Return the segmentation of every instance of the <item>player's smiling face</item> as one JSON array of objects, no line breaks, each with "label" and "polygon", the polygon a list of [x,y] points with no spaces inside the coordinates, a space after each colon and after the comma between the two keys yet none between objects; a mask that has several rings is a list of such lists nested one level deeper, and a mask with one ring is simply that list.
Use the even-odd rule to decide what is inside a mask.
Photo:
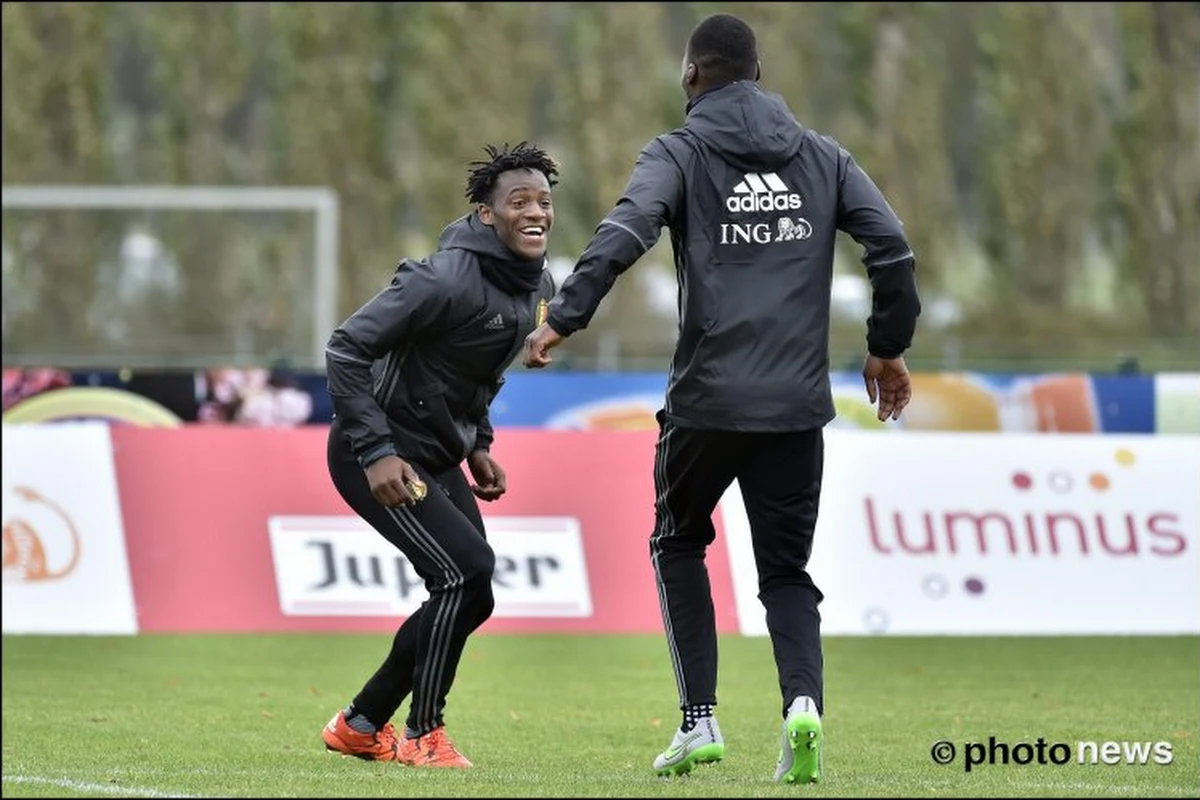
[{"label": "player's smiling face", "polygon": [[491,203],[479,206],[480,220],[494,228],[499,239],[513,253],[523,259],[535,260],[545,256],[549,233],[553,224],[553,209],[550,184],[545,174],[534,169],[517,169],[504,172],[498,176]]}]

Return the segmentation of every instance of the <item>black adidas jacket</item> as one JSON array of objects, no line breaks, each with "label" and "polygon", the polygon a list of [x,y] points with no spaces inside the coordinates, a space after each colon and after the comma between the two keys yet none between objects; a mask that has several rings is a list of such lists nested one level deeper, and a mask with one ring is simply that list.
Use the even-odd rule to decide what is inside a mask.
[{"label": "black adidas jacket", "polygon": [[669,226],[679,287],[680,331],[670,371],[664,412],[680,426],[749,431],[803,430],[823,426],[834,417],[828,362],[830,299],[836,234],[841,229],[865,248],[864,264],[873,286],[873,310],[868,322],[868,351],[883,358],[901,355],[910,345],[920,307],[914,275],[914,258],[899,220],[873,182],[836,141],[801,127],[780,96],[765,92],[754,82],[735,82],[706,93],[692,102],[684,127],[655,138],[641,152],[621,199],[600,225],[549,309],[548,323],[563,336],[585,327],[617,277],[657,242],[663,226]]},{"label": "black adidas jacket", "polygon": [[391,283],[334,330],[326,349],[327,382],[335,414],[359,462],[364,466],[392,453],[437,473],[459,465],[473,449],[488,449],[494,437],[487,410],[500,388],[503,373],[515,358],[555,289],[550,273],[543,269],[539,290],[512,296],[484,277],[480,257],[502,264],[515,258],[474,212],[448,225],[440,238],[438,251],[424,260],[401,260]]}]

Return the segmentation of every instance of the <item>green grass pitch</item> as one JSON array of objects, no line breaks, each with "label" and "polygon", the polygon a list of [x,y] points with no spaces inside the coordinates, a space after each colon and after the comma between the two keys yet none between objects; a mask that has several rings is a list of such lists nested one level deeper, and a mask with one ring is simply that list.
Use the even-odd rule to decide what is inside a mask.
[{"label": "green grass pitch", "polygon": [[[339,757],[325,752],[318,733],[330,716],[348,701],[386,652],[390,635],[218,635],[110,637],[3,637],[3,796],[223,797],[532,797],[1119,796],[1200,797],[1200,637],[826,638],[825,780],[816,786],[780,786],[771,781],[779,739],[780,701],[768,639],[727,636],[721,639],[718,717],[728,744],[725,761],[682,778],[655,778],[649,764],[678,724],[674,684],[662,636],[520,636],[483,633],[470,641],[447,707],[448,732],[476,766],[470,771],[424,770]],[[1064,742],[1072,749],[1068,763],[963,766],[964,745],[992,738],[1009,745]],[[1171,764],[1077,763],[1078,741],[1171,742]],[[957,746],[954,762],[942,767],[931,760],[930,748],[941,739]]]}]

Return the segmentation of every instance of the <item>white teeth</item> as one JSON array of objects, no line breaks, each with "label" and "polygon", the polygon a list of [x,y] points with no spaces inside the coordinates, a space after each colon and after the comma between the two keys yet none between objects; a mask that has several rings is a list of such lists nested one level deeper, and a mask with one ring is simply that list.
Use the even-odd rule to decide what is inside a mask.
[{"label": "white teeth", "polygon": [[522,233],[533,236],[540,236],[545,230],[539,227],[531,227],[529,228],[522,229]]}]

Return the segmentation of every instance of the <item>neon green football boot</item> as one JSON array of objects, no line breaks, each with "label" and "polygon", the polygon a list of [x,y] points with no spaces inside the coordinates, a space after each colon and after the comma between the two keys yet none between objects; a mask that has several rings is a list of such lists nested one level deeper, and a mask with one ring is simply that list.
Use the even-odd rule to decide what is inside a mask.
[{"label": "neon green football boot", "polygon": [[809,697],[798,697],[791,705],[784,721],[781,746],[774,781],[790,784],[795,783],[818,783],[821,778],[821,765],[822,723],[814,702]]},{"label": "neon green football boot", "polygon": [[692,730],[686,733],[678,729],[669,747],[654,759],[653,768],[658,776],[684,775],[690,772],[698,765],[718,762],[724,757],[725,749],[722,736],[715,717],[708,717],[700,720]]}]

